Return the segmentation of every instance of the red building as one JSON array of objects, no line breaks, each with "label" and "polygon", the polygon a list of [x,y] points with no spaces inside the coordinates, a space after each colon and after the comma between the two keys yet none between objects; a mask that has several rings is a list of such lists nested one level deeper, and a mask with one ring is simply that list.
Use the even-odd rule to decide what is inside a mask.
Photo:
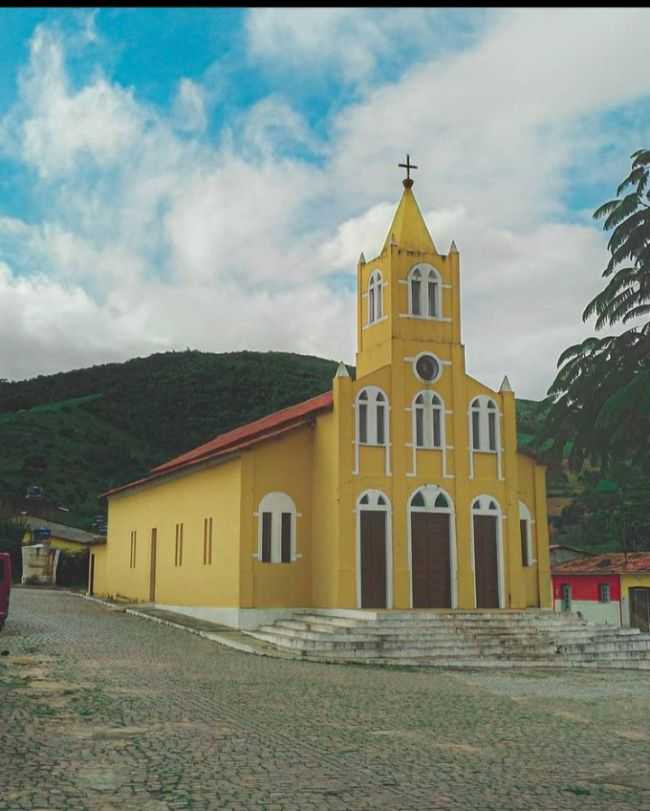
[{"label": "red building", "polygon": [[609,553],[570,560],[552,567],[554,606],[556,611],[568,611],[581,614],[586,620],[606,624],[638,627],[645,631],[650,630],[650,553]]}]

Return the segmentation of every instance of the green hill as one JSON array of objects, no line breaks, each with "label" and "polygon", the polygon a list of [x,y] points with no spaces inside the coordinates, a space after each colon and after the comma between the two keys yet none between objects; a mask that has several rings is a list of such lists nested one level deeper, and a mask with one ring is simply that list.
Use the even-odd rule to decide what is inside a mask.
[{"label": "green hill", "polygon": [[276,352],[242,352],[218,354],[187,351],[162,353],[121,363],[108,364],[21,381],[0,382],[0,494],[14,500],[23,498],[27,487],[36,484],[44,489],[47,500],[70,508],[65,521],[87,527],[101,509],[98,495],[106,489],[144,475],[152,466],[241,424],[330,389],[338,363],[315,357]]},{"label": "green hill", "polygon": [[[19,501],[31,484],[42,487],[49,502],[64,505],[70,510],[65,522],[88,528],[100,509],[99,494],[112,487],[143,476],[153,466],[234,427],[330,389],[337,362],[315,357],[276,352],[236,352],[219,354],[187,351],[156,354],[122,363],[108,364],[16,382],[0,382],[0,494]],[[539,418],[535,401],[517,401],[521,445],[534,434]]]}]

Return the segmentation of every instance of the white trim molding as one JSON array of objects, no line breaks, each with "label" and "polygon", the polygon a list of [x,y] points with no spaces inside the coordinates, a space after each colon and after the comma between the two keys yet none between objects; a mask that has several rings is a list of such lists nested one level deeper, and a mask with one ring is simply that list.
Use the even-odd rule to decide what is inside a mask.
[{"label": "white trim molding", "polygon": [[[443,318],[442,279],[439,271],[428,263],[418,263],[411,268],[407,276],[408,288],[408,313],[410,317],[431,318]],[[417,299],[413,295],[414,284],[418,284]],[[433,289],[433,308],[431,305],[432,291]]]},{"label": "white trim molding", "polygon": [[519,503],[519,521],[526,521],[526,542],[528,563],[523,567],[526,568],[536,565],[537,562],[535,554],[535,548],[533,532],[533,526],[535,522],[532,520],[530,511],[526,504],[520,500]]},{"label": "white trim molding", "polygon": [[282,563],[282,514],[286,513],[291,515],[290,536],[290,562],[294,562],[302,556],[297,554],[297,522],[298,514],[293,499],[284,492],[275,491],[266,494],[260,502],[257,511],[253,514],[257,517],[258,533],[257,555],[252,556],[262,562],[263,524],[262,516],[265,512],[271,514],[271,560],[265,563]]},{"label": "white trim molding", "polygon": [[[360,448],[364,446],[384,448],[385,475],[391,476],[390,453],[391,442],[390,437],[390,404],[389,399],[385,391],[379,387],[370,385],[359,390],[353,404],[355,425],[354,430],[354,460],[353,475],[360,475]],[[383,420],[381,424],[377,418],[378,409],[383,407]],[[365,405],[364,420],[364,431],[362,432],[361,407]],[[361,433],[365,434],[365,440],[361,438]]]}]

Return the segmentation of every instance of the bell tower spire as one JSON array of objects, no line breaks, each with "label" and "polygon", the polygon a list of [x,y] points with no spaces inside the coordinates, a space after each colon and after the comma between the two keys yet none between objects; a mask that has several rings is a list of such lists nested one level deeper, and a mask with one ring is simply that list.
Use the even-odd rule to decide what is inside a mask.
[{"label": "bell tower spire", "polygon": [[404,190],[400,202],[396,211],[382,250],[382,255],[392,244],[406,251],[437,254],[437,250],[429,232],[412,190],[414,182],[410,175],[411,169],[418,169],[416,165],[410,163],[410,157],[407,153],[406,163],[399,163],[398,167],[407,169],[407,177],[402,180]]},{"label": "bell tower spire", "polygon": [[459,255],[454,245],[447,256],[438,252],[413,192],[414,182],[410,172],[418,168],[407,153],[406,161],[397,165],[406,170],[406,177],[402,178],[403,191],[380,253],[373,259],[366,260],[362,253],[357,269],[358,288],[357,311],[357,373],[362,376],[378,369],[390,366],[408,356],[437,351],[443,359],[450,345],[460,343]]}]

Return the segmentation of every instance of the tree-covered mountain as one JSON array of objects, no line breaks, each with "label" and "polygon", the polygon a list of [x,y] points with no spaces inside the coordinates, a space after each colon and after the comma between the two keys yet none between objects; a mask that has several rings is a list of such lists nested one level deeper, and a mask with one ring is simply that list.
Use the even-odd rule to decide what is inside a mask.
[{"label": "tree-covered mountain", "polygon": [[[0,498],[9,499],[28,511],[55,511],[61,504],[71,512],[59,512],[55,520],[88,528],[103,508],[98,496],[112,487],[142,477],[153,466],[237,426],[330,389],[337,362],[316,357],[277,352],[236,352],[219,354],[191,351],[156,354],[122,363],[112,363],[15,382],[0,381]],[[533,447],[543,420],[543,403],[527,400],[517,400],[519,445]],[[43,497],[24,500],[31,486],[42,488]]]},{"label": "tree-covered mountain", "polygon": [[[328,390],[338,363],[315,357],[276,352],[237,352],[220,354],[189,351],[164,353],[16,382],[0,381],[0,495],[20,502],[31,485],[42,487],[47,503],[65,505],[70,511],[65,521],[87,527],[101,508],[98,496],[105,490],[144,475],[153,466],[234,427]],[[38,507],[36,499],[24,507]]]}]

